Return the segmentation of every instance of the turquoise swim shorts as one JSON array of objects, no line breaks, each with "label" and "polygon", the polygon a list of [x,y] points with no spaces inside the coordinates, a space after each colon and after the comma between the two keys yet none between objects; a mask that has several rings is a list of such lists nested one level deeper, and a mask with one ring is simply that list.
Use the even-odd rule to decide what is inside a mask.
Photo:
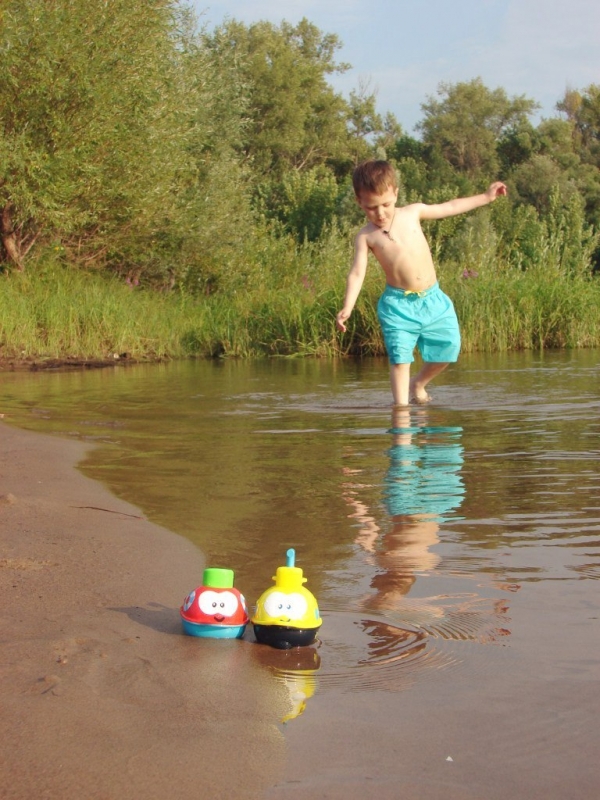
[{"label": "turquoise swim shorts", "polygon": [[461,343],[458,321],[451,299],[436,284],[422,292],[413,292],[393,287],[388,285],[378,302],[377,310],[389,359],[391,364],[410,363],[414,361],[414,349],[417,345],[424,362],[455,362],[458,358]]},{"label": "turquoise swim shorts", "polygon": [[389,516],[407,516],[420,515],[443,521],[456,516],[452,513],[463,503],[465,488],[461,473],[463,462],[463,447],[457,442],[449,441],[445,443],[429,444],[419,444],[416,436],[417,443],[409,445],[393,445],[388,452],[390,459],[390,465],[384,480],[384,502]]}]

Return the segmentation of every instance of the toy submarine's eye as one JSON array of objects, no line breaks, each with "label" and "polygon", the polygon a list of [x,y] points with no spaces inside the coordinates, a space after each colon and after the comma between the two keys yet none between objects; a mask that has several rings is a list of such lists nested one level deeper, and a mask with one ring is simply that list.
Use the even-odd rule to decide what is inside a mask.
[{"label": "toy submarine's eye", "polygon": [[278,591],[274,591],[264,600],[264,609],[266,614],[273,617],[278,617],[283,616],[294,620],[301,619],[306,613],[308,607],[306,600],[301,594],[297,593],[285,594]]},{"label": "toy submarine's eye", "polygon": [[298,593],[293,593],[287,596],[288,603],[287,604],[288,614],[291,620],[296,620],[302,619],[306,615],[308,608],[307,602],[304,596]]},{"label": "toy submarine's eye", "polygon": [[268,616],[277,617],[281,616],[283,612],[286,597],[281,591],[274,591],[268,595],[264,601],[264,611]]}]

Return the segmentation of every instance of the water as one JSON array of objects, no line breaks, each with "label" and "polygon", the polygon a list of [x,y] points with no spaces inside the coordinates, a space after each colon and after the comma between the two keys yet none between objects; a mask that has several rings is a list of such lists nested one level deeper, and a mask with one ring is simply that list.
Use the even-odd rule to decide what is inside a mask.
[{"label": "water", "polygon": [[[195,541],[207,556],[207,564],[235,569],[237,585],[253,604],[293,546],[325,622],[314,646],[286,653],[252,644],[251,630],[239,645],[289,688],[290,712],[283,727],[290,749],[288,772],[271,797],[351,796],[357,786],[376,786],[381,797],[395,797],[400,778],[408,796],[424,797],[496,797],[516,784],[552,796],[587,797],[586,788],[598,776],[589,754],[598,748],[598,583],[600,576],[599,423],[600,351],[465,357],[434,386],[434,404],[391,415],[386,363],[380,360],[340,363],[314,361],[196,362],[85,372],[3,374],[3,410],[19,425],[97,443],[81,468],[142,509],[149,518]],[[450,764],[477,764],[473,794],[452,794],[454,781],[465,789],[465,777],[447,777]],[[336,758],[327,759],[328,747],[315,741],[315,730],[335,744]],[[502,770],[510,758],[512,773],[486,783],[487,771]],[[410,719],[409,730],[399,730],[398,719]],[[374,754],[364,740],[380,742]]]}]

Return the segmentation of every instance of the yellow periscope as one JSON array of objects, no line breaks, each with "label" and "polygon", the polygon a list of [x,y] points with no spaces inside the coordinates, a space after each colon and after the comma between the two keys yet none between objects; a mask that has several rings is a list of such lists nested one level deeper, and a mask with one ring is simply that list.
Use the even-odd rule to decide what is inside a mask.
[{"label": "yellow periscope", "polygon": [[302,585],[308,580],[303,575],[302,569],[295,567],[295,549],[288,549],[286,566],[278,567],[274,578],[275,586],[268,588],[257,601],[256,610],[251,620],[257,641],[281,649],[309,645],[314,641],[317,631],[322,624],[316,597]]}]

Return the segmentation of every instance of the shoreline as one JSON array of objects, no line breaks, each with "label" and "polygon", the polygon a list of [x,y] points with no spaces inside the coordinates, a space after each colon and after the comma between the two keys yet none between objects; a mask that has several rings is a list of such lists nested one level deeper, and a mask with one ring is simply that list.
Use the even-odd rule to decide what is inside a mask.
[{"label": "shoreline", "polygon": [[60,370],[81,370],[100,369],[109,367],[138,365],[144,363],[148,364],[161,363],[168,359],[161,358],[151,359],[134,359],[126,354],[116,355],[112,358],[58,358],[50,357],[12,358],[0,357],[0,371],[7,372],[32,372]]},{"label": "shoreline", "polygon": [[191,542],[146,520],[140,510],[114,496],[104,487],[75,469],[90,445],[19,429],[2,422],[0,426],[0,615],[2,619],[1,717],[4,737],[0,761],[3,799],[26,800],[34,796],[67,800],[84,797],[120,800],[190,796],[241,798],[262,797],[266,789],[280,778],[285,758],[285,741],[276,723],[286,713],[286,694],[252,655],[252,644],[242,641],[199,640],[182,635],[178,608],[188,591],[201,583],[205,558]]}]

